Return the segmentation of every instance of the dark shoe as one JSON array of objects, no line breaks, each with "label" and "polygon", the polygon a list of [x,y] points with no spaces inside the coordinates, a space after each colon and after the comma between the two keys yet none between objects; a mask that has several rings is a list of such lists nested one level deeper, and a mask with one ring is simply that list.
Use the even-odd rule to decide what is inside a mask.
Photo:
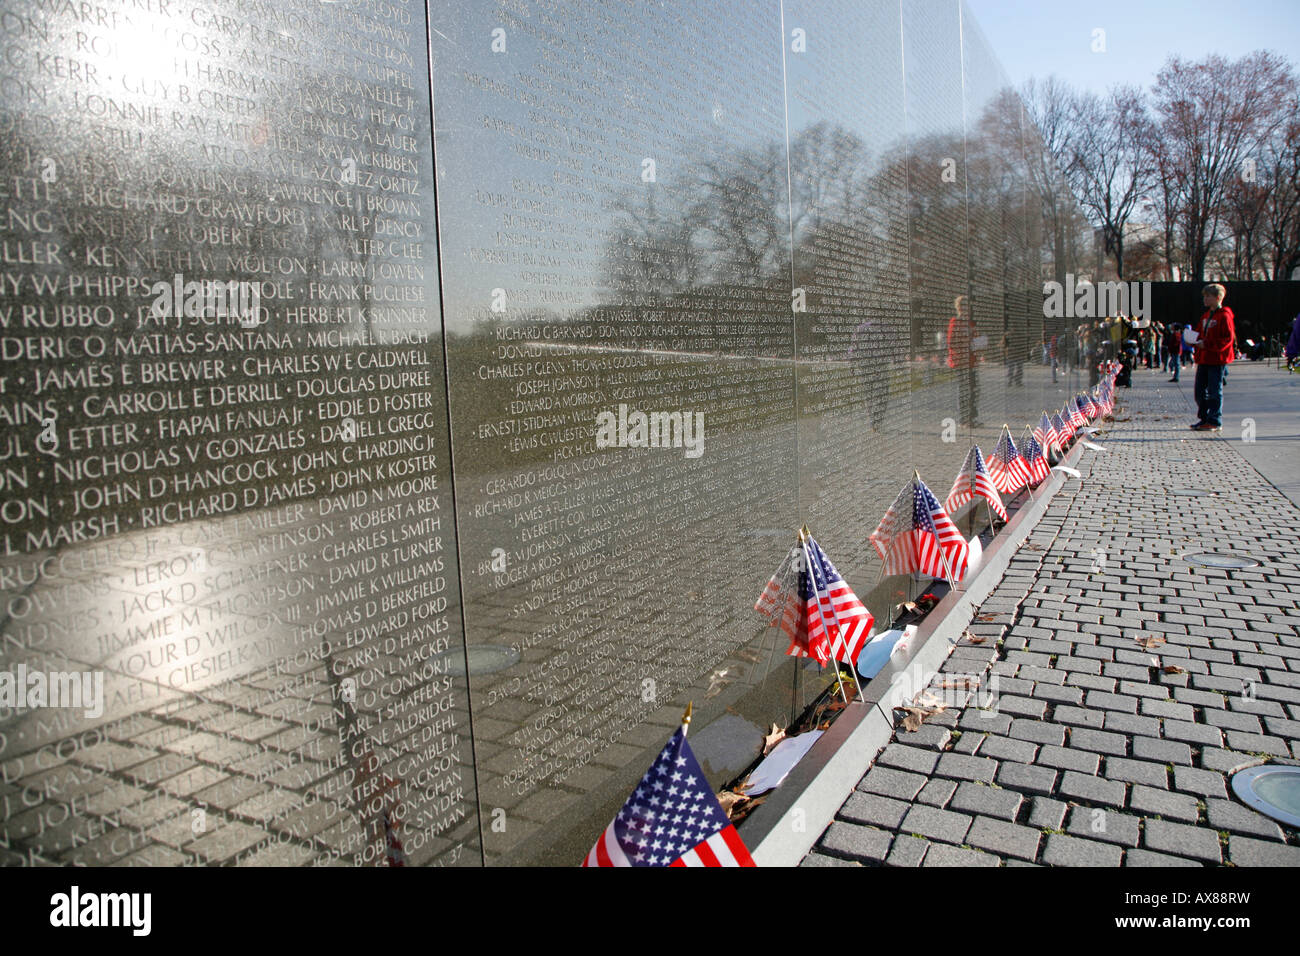
[{"label": "dark shoe", "polygon": [[1168,380],[1171,383],[1175,383],[1179,382],[1179,378],[1175,377]]},{"label": "dark shoe", "polygon": [[1195,431],[1221,431],[1221,426],[1206,422],[1202,422],[1195,426],[1193,426]]},{"label": "dark shoe", "polygon": [[1199,420],[1187,427],[1192,430],[1198,430],[1206,423]]}]

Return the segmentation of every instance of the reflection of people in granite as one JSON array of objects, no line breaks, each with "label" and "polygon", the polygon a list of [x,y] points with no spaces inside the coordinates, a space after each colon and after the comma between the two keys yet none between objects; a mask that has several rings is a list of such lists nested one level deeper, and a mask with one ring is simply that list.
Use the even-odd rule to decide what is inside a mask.
[{"label": "reflection of people in granite", "polygon": [[976,419],[978,408],[978,383],[976,374],[977,354],[977,329],[971,313],[968,297],[963,295],[956,298],[954,304],[956,314],[950,318],[947,331],[947,365],[958,373],[959,379],[961,424],[971,426],[983,424]]},{"label": "reflection of people in granite", "polygon": [[866,319],[853,330],[847,355],[854,365],[854,374],[865,397],[873,431],[878,431],[886,415],[889,402],[890,380],[886,331],[871,319]]},{"label": "reflection of people in granite", "polygon": [[1025,360],[1024,348],[1016,344],[1015,337],[1009,331],[1003,334],[1002,345],[1006,357],[1007,373],[1007,384],[1023,386],[1023,380]]}]

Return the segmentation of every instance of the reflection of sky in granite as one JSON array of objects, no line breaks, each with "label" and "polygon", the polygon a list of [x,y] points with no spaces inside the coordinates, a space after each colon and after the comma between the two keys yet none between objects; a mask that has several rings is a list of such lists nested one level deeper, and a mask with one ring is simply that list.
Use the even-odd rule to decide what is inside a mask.
[{"label": "reflection of sky in granite", "polygon": [[[926,582],[881,578],[867,535],[914,468],[942,499],[971,440],[990,448],[1004,418],[1014,429],[1062,403],[1070,372],[1055,386],[1037,351],[1040,272],[1058,267],[999,67],[951,3],[908,2],[898,6],[800,2],[709,5],[703,12],[568,4],[524,13],[487,3],[435,10],[432,34],[441,269],[456,466],[457,530],[468,645],[518,654],[518,664],[453,682],[460,766],[470,768],[467,691],[472,691],[478,805],[488,861],[579,860],[692,698],[700,734],[791,719],[827,676],[784,657],[786,641],[753,614],[752,603],[805,521],[883,626],[894,603],[916,595]],[[103,564],[59,579],[60,601],[0,632],[35,646],[4,660],[106,669],[109,707],[99,724],[22,714],[6,722],[6,834],[62,860],[226,861],[265,842],[255,862],[316,862],[361,838],[335,760],[379,715],[337,711],[340,674],[416,667],[381,642],[340,649],[347,628],[304,636],[303,626],[330,618],[321,596],[349,585],[320,554],[253,574],[253,530],[232,518],[127,534],[64,555],[104,549]],[[480,426],[519,418],[507,381],[483,381],[478,369],[501,362],[494,330],[542,317],[606,321],[614,329],[575,345],[551,328],[534,346],[546,380],[572,379],[583,355],[629,358],[627,389],[668,382],[629,401],[706,411],[706,457],[569,450],[572,470],[541,485],[570,483],[556,526],[534,536],[521,511],[477,510],[547,461],[476,437]],[[968,294],[992,345],[976,371],[982,425],[939,438],[958,411],[961,382],[946,366],[945,328],[956,294]],[[148,157],[160,151],[195,168],[237,166],[199,153],[194,135],[156,130],[123,168],[134,182],[154,183]],[[327,208],[305,218],[287,251],[314,260],[340,255],[350,238]],[[478,855],[472,792],[465,792],[469,816],[411,855],[416,862]],[[421,153],[428,328],[439,321],[427,153]],[[91,732],[84,749],[39,769],[15,759],[74,730]],[[632,335],[586,310],[600,304],[660,315],[662,331]],[[303,116],[271,98],[258,102],[273,131],[291,131]],[[444,790],[412,804],[413,826],[436,831]],[[172,69],[153,56],[136,65],[131,83],[144,90]],[[89,801],[83,821],[54,821],[49,804],[75,796]],[[717,744],[719,768],[737,769],[749,742]],[[536,262],[479,263],[476,249],[529,253]],[[276,154],[245,141],[238,161],[263,166]],[[215,808],[206,835],[190,830],[194,804]],[[636,274],[619,277],[609,253],[622,242]],[[329,522],[310,501],[294,526],[315,529]],[[789,285],[807,289],[809,312],[791,316]],[[162,230],[144,243],[166,258],[177,237]],[[503,576],[483,568],[496,547],[510,554]],[[173,589],[175,606],[142,601],[161,585]],[[1028,356],[1018,382],[1006,355],[1021,345]],[[714,320],[741,315],[749,307],[743,336]],[[506,315],[489,311],[493,289],[507,290]],[[507,53],[489,52],[494,28],[505,27]],[[960,162],[953,184],[938,175],[949,154]],[[53,590],[44,583],[24,592],[37,607]],[[656,183],[640,182],[644,157],[655,158]],[[789,50],[794,29],[805,31],[808,53]],[[117,171],[103,166],[90,181],[111,186]],[[497,809],[509,814],[505,832],[488,830]],[[608,407],[618,394],[606,386],[591,409]],[[523,306],[523,292],[564,292]],[[547,580],[558,558],[576,574]],[[124,643],[105,640],[110,616]],[[581,405],[567,423],[586,426]],[[416,108],[417,138],[429,123]]]}]

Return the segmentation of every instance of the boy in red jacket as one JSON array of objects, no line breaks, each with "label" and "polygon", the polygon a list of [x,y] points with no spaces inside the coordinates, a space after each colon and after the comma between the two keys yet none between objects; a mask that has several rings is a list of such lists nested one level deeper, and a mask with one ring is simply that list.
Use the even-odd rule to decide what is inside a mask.
[{"label": "boy in red jacket", "polygon": [[1222,387],[1227,365],[1233,361],[1235,354],[1235,335],[1234,318],[1232,310],[1222,305],[1227,290],[1220,284],[1212,284],[1205,287],[1202,294],[1206,311],[1195,325],[1198,338],[1195,347],[1196,374],[1194,387],[1199,419],[1191,428],[1198,431],[1219,431],[1221,426]]}]

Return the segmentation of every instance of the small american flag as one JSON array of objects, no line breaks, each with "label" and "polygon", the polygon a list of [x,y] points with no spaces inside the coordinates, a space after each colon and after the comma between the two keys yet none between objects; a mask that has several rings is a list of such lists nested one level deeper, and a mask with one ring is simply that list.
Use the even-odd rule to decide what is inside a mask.
[{"label": "small american flag", "polygon": [[714,795],[686,739],[685,723],[673,736],[583,861],[583,867],[726,866],[755,866],[749,852]]},{"label": "small american flag", "polygon": [[1050,467],[1043,449],[1035,438],[1031,437],[1022,442],[1021,451],[1029,473],[1029,483],[1035,485],[1047,478],[1050,474]]},{"label": "small american flag", "polygon": [[1077,428],[1087,423],[1086,419],[1081,410],[1077,400],[1067,401],[1063,415],[1068,415],[1071,426]]},{"label": "small american flag", "polygon": [[936,578],[949,577],[944,558],[952,570],[954,585],[965,573],[969,556],[969,545],[927,486],[916,476],[903,488],[869,538],[883,560],[885,575],[924,573]]},{"label": "small american flag", "polygon": [[1066,443],[1073,437],[1073,429],[1069,426],[1068,421],[1059,414],[1052,416],[1052,425],[1056,432],[1058,448],[1063,455]]},{"label": "small american flag", "polygon": [[770,580],[755,605],[755,609],[792,638],[787,655],[814,657],[823,667],[831,658],[854,665],[875,620],[840,575],[826,554],[811,536],[806,536],[790,552]]},{"label": "small american flag", "polygon": [[1008,429],[1004,426],[1003,432],[989,462],[989,471],[995,485],[999,491],[1009,494],[1017,491],[1026,485],[1029,479],[1029,470],[1016,447]]},{"label": "small american flag", "polygon": [[972,446],[945,502],[945,507],[949,515],[976,496],[984,498],[995,513],[1004,521],[1009,520],[999,494],[990,476],[979,447]]},{"label": "small american flag", "polygon": [[1034,438],[1046,454],[1054,450],[1059,454],[1061,450],[1061,443],[1056,431],[1055,427],[1045,411],[1038,426],[1033,431]]}]

